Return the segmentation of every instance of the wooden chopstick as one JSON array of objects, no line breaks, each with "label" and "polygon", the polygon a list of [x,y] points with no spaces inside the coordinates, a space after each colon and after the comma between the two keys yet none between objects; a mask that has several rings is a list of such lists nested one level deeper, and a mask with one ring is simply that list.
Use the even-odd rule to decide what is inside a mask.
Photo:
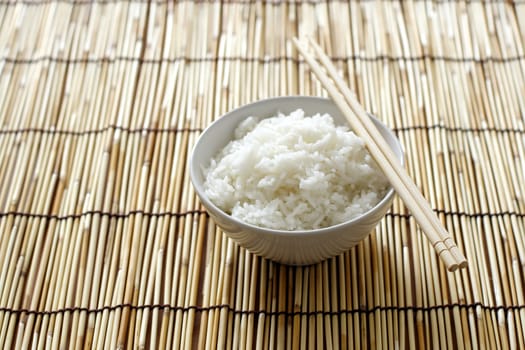
[{"label": "wooden chopstick", "polygon": [[[338,76],[334,66],[319,46],[312,41],[309,42],[319,57],[323,66],[320,65],[306,47],[294,37],[294,43],[313,71],[345,116],[355,133],[363,139],[369,151],[383,171],[396,191],[412,214],[444,263],[449,271],[454,271],[459,268],[467,267],[467,261],[439,220],[415,184],[398,161],[396,157],[369,118],[366,112],[343,81]],[[328,71],[329,76],[323,71],[322,66]]]},{"label": "wooden chopstick", "polygon": [[[323,50],[316,42],[309,38],[309,42],[312,47],[338,88],[342,92],[343,96],[372,137],[386,152],[391,151],[367,115],[367,113],[362,106],[356,99],[354,94],[337,74],[335,67]],[[404,182],[415,199],[424,207],[424,211],[428,218],[432,223],[434,227],[439,233],[444,243],[451,252],[455,259],[462,268],[467,266],[467,260],[457,246],[450,235],[445,229],[437,217],[433,212],[429,204],[406,172],[399,164],[391,152],[386,154],[387,161],[390,161],[394,169]]]}]

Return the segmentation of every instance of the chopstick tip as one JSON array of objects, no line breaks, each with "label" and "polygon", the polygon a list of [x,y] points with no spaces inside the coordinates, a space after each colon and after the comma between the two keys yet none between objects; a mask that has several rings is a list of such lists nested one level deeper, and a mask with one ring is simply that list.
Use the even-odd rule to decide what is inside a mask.
[{"label": "chopstick tip", "polygon": [[465,258],[465,260],[460,261],[458,265],[460,269],[463,269],[468,267],[468,262]]},{"label": "chopstick tip", "polygon": [[451,253],[455,260],[458,264],[460,268],[465,268],[468,266],[468,262],[466,258],[462,252],[457,246],[450,236],[449,236],[445,238],[444,242]]},{"label": "chopstick tip", "polygon": [[459,265],[455,263],[453,264],[452,264],[448,266],[447,265],[447,270],[450,272],[454,272],[458,270],[459,266]]},{"label": "chopstick tip", "polygon": [[434,247],[439,257],[445,265],[448,271],[452,272],[456,271],[459,267],[459,265],[457,261],[456,261],[451,253],[445,246],[442,242],[438,242]]},{"label": "chopstick tip", "polygon": [[305,47],[304,38],[294,37],[293,36],[292,41],[297,48]]}]

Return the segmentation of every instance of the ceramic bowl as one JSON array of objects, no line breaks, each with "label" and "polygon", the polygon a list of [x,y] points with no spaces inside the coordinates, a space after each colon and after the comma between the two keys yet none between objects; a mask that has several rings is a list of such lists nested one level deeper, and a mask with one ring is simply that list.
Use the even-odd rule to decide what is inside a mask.
[{"label": "ceramic bowl", "polygon": [[[208,167],[211,159],[232,140],[235,129],[243,119],[249,116],[256,116],[262,118],[274,116],[280,112],[286,114],[301,108],[307,116],[319,113],[329,113],[338,125],[347,125],[346,120],[337,107],[331,100],[317,97],[293,96],[267,99],[243,106],[227,113],[215,121],[202,133],[194,147],[190,160],[190,177],[197,194],[210,216],[223,231],[227,235],[241,246],[253,253],[276,262],[293,265],[307,265],[317,263],[345,252],[355,246],[373,230],[389,209],[395,194],[393,189],[389,189],[383,199],[374,207],[360,216],[341,224],[319,229],[294,231],[276,230],[256,226],[240,221],[220,209],[207,198],[204,189],[203,167]],[[403,163],[403,152],[399,141],[389,129],[375,117],[369,116],[399,160]]]}]

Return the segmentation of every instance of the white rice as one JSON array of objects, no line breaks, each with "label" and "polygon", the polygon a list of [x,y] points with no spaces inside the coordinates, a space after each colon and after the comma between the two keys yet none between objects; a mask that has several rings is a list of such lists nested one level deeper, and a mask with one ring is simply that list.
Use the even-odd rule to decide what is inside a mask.
[{"label": "white rice", "polygon": [[385,195],[389,185],[385,177],[367,151],[362,140],[345,127],[336,126],[331,116],[327,114],[305,117],[303,111],[299,109],[288,116],[280,115],[259,121],[256,117],[249,117],[241,123],[235,131],[235,138],[211,162],[210,166],[204,170],[206,194],[213,203],[226,212],[245,222],[266,228],[286,230],[308,230],[331,226],[354,218],[375,206]]}]

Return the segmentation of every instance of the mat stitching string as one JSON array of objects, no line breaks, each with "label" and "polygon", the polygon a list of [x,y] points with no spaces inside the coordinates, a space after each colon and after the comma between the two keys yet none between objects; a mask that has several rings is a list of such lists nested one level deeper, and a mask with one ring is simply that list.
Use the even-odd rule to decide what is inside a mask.
[{"label": "mat stitching string", "polygon": [[[433,211],[437,214],[441,214],[447,216],[455,216],[471,218],[481,218],[485,217],[494,218],[508,216],[512,216],[520,218],[525,218],[525,213],[518,212],[514,211],[490,212],[476,213],[470,213],[458,211],[451,211],[440,209],[436,209]],[[409,219],[413,216],[410,214],[393,213],[389,212],[385,216],[397,217],[405,219]]]},{"label": "mat stitching string", "polygon": [[[73,6],[80,5],[89,5],[94,3],[103,5],[119,3],[142,4],[153,3],[159,5],[165,5],[169,3],[169,1],[152,0],[94,0],[90,1],[86,0],[53,0],[31,1],[26,0],[18,1],[4,1],[0,1],[0,5],[5,6],[11,6],[19,3],[25,5],[33,6],[44,5],[52,3],[59,3],[68,4]],[[277,6],[284,4],[304,4],[317,5],[333,3],[347,3],[349,0],[274,0],[266,2],[267,5]],[[437,4],[456,2],[460,2],[468,4],[473,3],[493,4],[508,3],[506,0],[465,0],[461,1],[455,0],[414,0],[417,2],[431,2]],[[244,4],[248,5],[255,4],[256,0],[228,0],[225,4]],[[215,3],[217,0],[179,0],[179,2],[210,3]],[[351,2],[362,3],[376,1],[378,0],[351,0]],[[525,3],[525,0],[514,0],[511,4],[518,5]],[[381,0],[385,2],[402,2],[399,0]]]},{"label": "mat stitching string", "polygon": [[[16,211],[0,212],[0,218],[5,217],[10,215],[15,216],[19,216],[29,218],[34,218],[54,220],[59,220],[78,219],[90,215],[98,215],[103,217],[116,218],[128,218],[134,215],[142,215],[148,217],[179,217],[196,214],[203,214],[208,216],[208,213],[204,210],[192,210],[178,213],[176,212],[164,212],[154,213],[141,210],[133,210],[126,213],[116,213],[106,212],[99,210],[93,210],[78,214],[70,214],[62,215],[35,213],[18,212]],[[434,212],[447,216],[455,216],[471,218],[496,217],[512,216],[520,218],[525,218],[525,213],[513,211],[471,213],[456,211],[451,211],[440,209],[435,209]],[[408,219],[413,216],[410,214],[405,214],[388,212],[386,216]]]},{"label": "mat stitching string", "polygon": [[135,215],[142,215],[148,217],[181,217],[196,214],[202,214],[209,215],[205,210],[190,210],[182,212],[162,212],[158,213],[146,212],[142,210],[132,210],[126,213],[116,213],[106,212],[99,210],[92,210],[90,211],[86,211],[80,214],[76,214],[56,215],[52,214],[30,213],[12,211],[0,213],[0,217],[3,217],[11,215],[32,218],[55,220],[61,221],[71,219],[79,219],[86,216],[93,215],[98,215],[103,217],[116,218],[128,218]]},{"label": "mat stitching string", "polygon": [[[238,61],[251,63],[255,62],[264,63],[272,63],[282,61],[291,61],[297,64],[306,62],[302,59],[283,55],[284,56],[260,57],[227,56],[205,57],[178,56],[171,58],[149,58],[122,56],[109,57],[81,58],[66,58],[50,56],[45,56],[29,58],[25,58],[1,57],[0,61],[4,61],[11,64],[33,64],[45,62],[61,63],[66,64],[91,64],[110,63],[123,61],[134,62],[138,62],[142,64],[151,64],[174,63],[183,61],[190,63],[230,61]],[[391,61],[389,62],[404,61],[408,61],[417,62],[426,60],[437,61],[442,61],[454,63],[511,63],[525,59],[525,55],[520,55],[508,57],[498,57],[490,56],[481,58],[471,57],[458,57],[424,54],[415,56],[398,56],[386,55],[368,56],[360,55],[338,56],[332,56],[331,60],[340,62],[355,61],[376,62]]]},{"label": "mat stitching string", "polygon": [[225,310],[237,315],[250,315],[283,316],[314,316],[318,315],[333,316],[349,314],[369,314],[377,312],[386,312],[390,311],[405,312],[409,311],[418,312],[427,312],[457,308],[469,310],[476,309],[495,312],[500,311],[519,311],[525,309],[525,305],[494,306],[486,305],[481,303],[465,304],[456,303],[428,306],[375,306],[369,309],[355,309],[332,311],[327,310],[305,311],[279,311],[257,310],[238,310],[227,304],[214,305],[206,307],[202,306],[174,306],[167,304],[139,305],[126,304],[122,304],[91,309],[83,307],[69,307],[56,310],[42,310],[16,309],[4,307],[0,307],[0,312],[5,312],[17,314],[50,315],[71,312],[100,313],[106,311],[113,311],[126,308],[134,310],[155,309],[166,309],[177,312],[187,312],[191,311],[202,312],[206,312],[218,310]]},{"label": "mat stitching string", "polygon": [[493,132],[502,133],[510,133],[525,134],[525,129],[506,128],[490,127],[472,128],[474,127],[455,127],[447,126],[440,124],[427,125],[429,126],[421,125],[415,125],[403,127],[396,127],[391,129],[395,132],[408,132],[416,130],[432,130],[436,129],[445,131],[450,132],[473,133]]},{"label": "mat stitching string", "polygon": [[[111,125],[102,128],[79,131],[49,128],[36,128],[0,129],[0,135],[5,134],[32,133],[38,133],[56,135],[77,136],[81,136],[104,133],[110,131],[120,131],[130,133],[169,133],[192,132],[202,132],[204,128],[134,128]],[[498,133],[525,134],[525,129],[489,127],[476,128],[470,127],[461,127],[447,126],[440,124],[432,125],[417,125],[391,128],[395,133],[408,132],[418,130],[442,130],[448,132],[473,133],[494,132]]]},{"label": "mat stitching string", "polygon": [[81,136],[104,133],[110,131],[120,131],[130,133],[169,133],[192,132],[202,132],[203,128],[152,128],[148,127],[144,128],[133,128],[113,125],[109,125],[105,127],[97,129],[78,131],[62,129],[46,128],[31,128],[9,129],[0,130],[0,134],[34,133],[51,134],[74,136]]}]

